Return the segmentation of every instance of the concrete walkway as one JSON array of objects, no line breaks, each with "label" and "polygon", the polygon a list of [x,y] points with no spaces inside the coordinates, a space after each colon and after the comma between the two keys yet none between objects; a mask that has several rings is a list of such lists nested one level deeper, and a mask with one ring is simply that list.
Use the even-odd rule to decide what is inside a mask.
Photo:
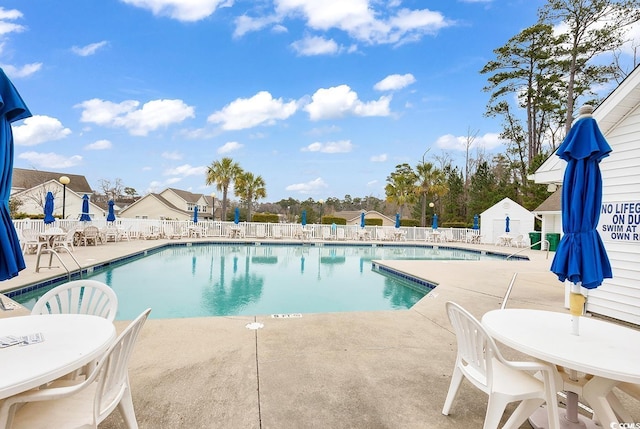
[{"label": "concrete walkway", "polygon": [[[399,311],[316,314],[304,314],[302,318],[276,319],[267,316],[148,320],[143,329],[130,364],[130,377],[138,422],[141,429],[178,428],[276,428],[280,429],[319,428],[482,428],[488,397],[468,383],[464,382],[449,417],[441,414],[456,354],[455,338],[445,314],[444,305],[449,299],[458,302],[479,318],[488,310],[499,308],[514,273],[519,273],[507,307],[536,308],[564,312],[563,286],[549,270],[552,253],[547,260],[545,252],[525,250],[531,261],[385,261],[386,265],[437,283],[437,288],[409,310]],[[81,264],[89,264],[165,243],[161,240],[125,242],[78,249],[75,253]],[[60,271],[33,273],[34,257],[27,256],[28,268],[15,279],[0,284],[4,291],[54,274]],[[100,427],[104,429],[125,428],[117,410]],[[640,421],[640,404],[631,403],[636,421]],[[468,246],[499,251],[512,250],[490,246]],[[261,329],[248,329],[255,321],[263,325]],[[516,358],[518,354],[505,348],[505,355]],[[120,331],[128,322],[116,322]]]}]

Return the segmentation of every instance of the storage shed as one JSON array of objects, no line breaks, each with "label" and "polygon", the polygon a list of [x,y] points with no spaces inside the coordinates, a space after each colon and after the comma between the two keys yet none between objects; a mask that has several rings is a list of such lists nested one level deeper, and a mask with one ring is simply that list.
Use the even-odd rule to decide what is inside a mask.
[{"label": "storage shed", "polygon": [[506,218],[509,217],[509,235],[516,237],[521,234],[527,243],[529,242],[528,233],[534,229],[534,214],[509,198],[505,198],[480,214],[480,228],[483,242],[490,243],[497,243],[499,236],[506,233]]}]

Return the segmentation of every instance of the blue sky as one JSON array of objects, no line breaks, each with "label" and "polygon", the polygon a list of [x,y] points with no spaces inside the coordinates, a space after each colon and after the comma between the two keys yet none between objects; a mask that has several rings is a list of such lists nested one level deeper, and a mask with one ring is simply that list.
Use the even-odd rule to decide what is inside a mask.
[{"label": "blue sky", "polygon": [[15,167],[85,175],[94,190],[99,190],[99,181],[119,179],[142,195],[172,187],[209,195],[215,189],[205,185],[205,168],[218,158],[231,157],[246,170],[264,178],[268,194],[265,202],[284,198],[313,199],[374,196],[383,198],[386,178],[400,162],[416,166],[426,152],[428,161],[446,153],[455,163],[464,160],[463,141],[470,131],[479,133],[475,143],[486,153],[501,151],[498,121],[483,117],[488,94],[482,91],[487,79],[478,72],[508,39],[535,22],[540,0],[442,0],[438,1],[366,0],[118,0],[73,1],[4,0],[0,10],[0,63],[35,116],[14,124]]}]

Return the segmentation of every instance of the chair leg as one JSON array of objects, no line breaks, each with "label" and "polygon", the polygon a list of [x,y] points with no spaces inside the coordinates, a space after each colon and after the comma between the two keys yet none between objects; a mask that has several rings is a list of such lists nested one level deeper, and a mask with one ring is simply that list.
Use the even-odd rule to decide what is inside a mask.
[{"label": "chair leg", "polygon": [[117,407],[119,410],[123,418],[128,429],[138,429],[138,426],[135,414],[129,383],[127,382],[124,393]]},{"label": "chair leg", "polygon": [[511,415],[503,427],[503,429],[518,429],[545,401],[541,399],[530,399],[528,400],[523,400],[517,407]]},{"label": "chair leg", "polygon": [[458,391],[463,379],[463,374],[456,364],[451,380],[449,389],[445,401],[442,412],[443,415],[449,415],[450,410]]},{"label": "chair leg", "polygon": [[[505,409],[509,402],[507,401],[499,395],[491,395],[490,393],[488,401],[487,410],[483,427],[483,429],[497,429]],[[516,425],[511,427],[517,427]]]}]

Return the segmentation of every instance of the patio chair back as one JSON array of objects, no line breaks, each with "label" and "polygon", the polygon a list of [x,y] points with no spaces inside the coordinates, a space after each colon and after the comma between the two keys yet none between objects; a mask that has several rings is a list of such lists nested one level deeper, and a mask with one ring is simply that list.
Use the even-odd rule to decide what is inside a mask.
[{"label": "patio chair back", "polygon": [[118,302],[116,293],[107,285],[101,282],[93,280],[75,280],[53,288],[38,299],[33,308],[31,314],[37,315],[42,314],[86,314],[100,316],[112,321],[114,320],[117,312]]}]

